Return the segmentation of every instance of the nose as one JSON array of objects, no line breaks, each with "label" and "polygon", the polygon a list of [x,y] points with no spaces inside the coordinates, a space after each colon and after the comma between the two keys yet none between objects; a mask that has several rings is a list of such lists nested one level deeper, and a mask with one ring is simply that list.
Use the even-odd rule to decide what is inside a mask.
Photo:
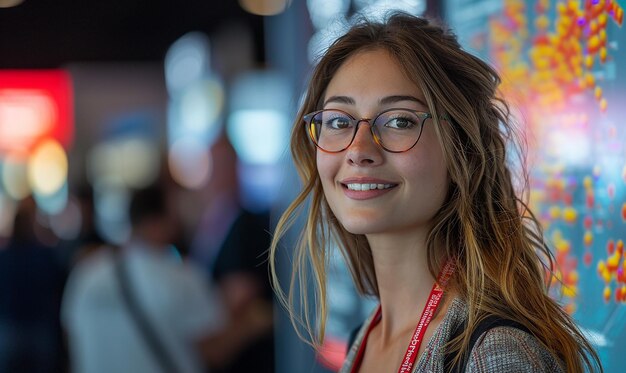
[{"label": "nose", "polygon": [[373,166],[381,163],[383,158],[382,149],[376,142],[371,131],[371,125],[369,122],[362,120],[359,124],[353,141],[347,150],[347,160],[349,164],[360,166]]}]

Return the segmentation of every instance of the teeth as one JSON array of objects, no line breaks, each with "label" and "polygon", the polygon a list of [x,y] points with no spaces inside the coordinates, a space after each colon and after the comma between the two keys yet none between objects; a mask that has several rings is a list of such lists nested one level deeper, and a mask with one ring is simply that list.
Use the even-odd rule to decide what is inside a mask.
[{"label": "teeth", "polygon": [[347,184],[348,189],[358,191],[366,191],[376,189],[386,189],[392,187],[392,184],[373,184],[375,183],[370,184],[350,183],[351,184]]}]

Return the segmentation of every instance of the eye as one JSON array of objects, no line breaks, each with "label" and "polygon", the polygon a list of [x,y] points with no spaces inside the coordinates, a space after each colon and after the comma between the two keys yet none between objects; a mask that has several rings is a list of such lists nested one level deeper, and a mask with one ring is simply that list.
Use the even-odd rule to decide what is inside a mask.
[{"label": "eye", "polygon": [[384,127],[392,128],[397,129],[409,129],[413,128],[416,124],[416,122],[411,118],[404,116],[397,116],[399,117],[388,118],[384,123]]},{"label": "eye", "polygon": [[334,114],[325,119],[324,117],[324,126],[328,128],[335,129],[345,129],[350,127],[351,123],[350,118],[338,114]]}]

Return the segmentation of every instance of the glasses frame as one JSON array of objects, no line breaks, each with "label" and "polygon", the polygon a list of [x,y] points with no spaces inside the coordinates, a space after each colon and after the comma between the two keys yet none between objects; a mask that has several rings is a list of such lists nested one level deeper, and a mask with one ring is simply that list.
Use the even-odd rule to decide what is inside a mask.
[{"label": "glasses frame", "polygon": [[[384,150],[391,153],[401,153],[406,152],[415,147],[421,137],[426,119],[433,118],[431,114],[423,111],[404,108],[390,108],[378,113],[372,118],[362,118],[358,119],[347,112],[339,109],[325,109],[314,111],[303,116],[307,134],[310,139],[318,149],[326,153],[339,153],[349,148],[353,143],[361,123],[365,122],[369,124],[370,132],[376,144],[377,144]],[[391,111],[396,111],[399,110],[411,112],[421,119],[420,126],[420,131],[416,140],[408,149],[399,151],[389,149],[383,145],[383,143],[380,137],[374,129],[376,120],[382,115]],[[346,146],[340,150],[334,151],[326,150],[319,145],[312,130],[312,119],[318,114],[325,111],[335,111],[345,114],[353,123],[356,122],[354,128],[355,128],[351,139],[347,146]]]}]

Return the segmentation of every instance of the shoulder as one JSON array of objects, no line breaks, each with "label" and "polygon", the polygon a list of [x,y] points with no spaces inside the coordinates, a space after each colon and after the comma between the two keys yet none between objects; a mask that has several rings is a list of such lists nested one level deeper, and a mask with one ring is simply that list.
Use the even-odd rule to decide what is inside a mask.
[{"label": "shoulder", "polygon": [[79,260],[74,266],[70,273],[68,281],[68,285],[83,286],[93,286],[94,281],[96,284],[100,278],[108,275],[108,272],[112,272],[114,255],[110,248],[103,248]]},{"label": "shoulder", "polygon": [[511,326],[498,326],[487,331],[480,336],[471,352],[467,368],[467,372],[512,372],[562,372],[562,369],[556,360],[536,338],[527,332]]},{"label": "shoulder", "polygon": [[65,321],[69,315],[77,310],[77,308],[84,307],[91,303],[100,307],[104,304],[108,304],[115,292],[113,270],[113,254],[107,249],[102,250],[91,254],[87,257],[83,258],[77,263],[71,271],[67,280],[63,293],[61,309],[62,317]]}]

